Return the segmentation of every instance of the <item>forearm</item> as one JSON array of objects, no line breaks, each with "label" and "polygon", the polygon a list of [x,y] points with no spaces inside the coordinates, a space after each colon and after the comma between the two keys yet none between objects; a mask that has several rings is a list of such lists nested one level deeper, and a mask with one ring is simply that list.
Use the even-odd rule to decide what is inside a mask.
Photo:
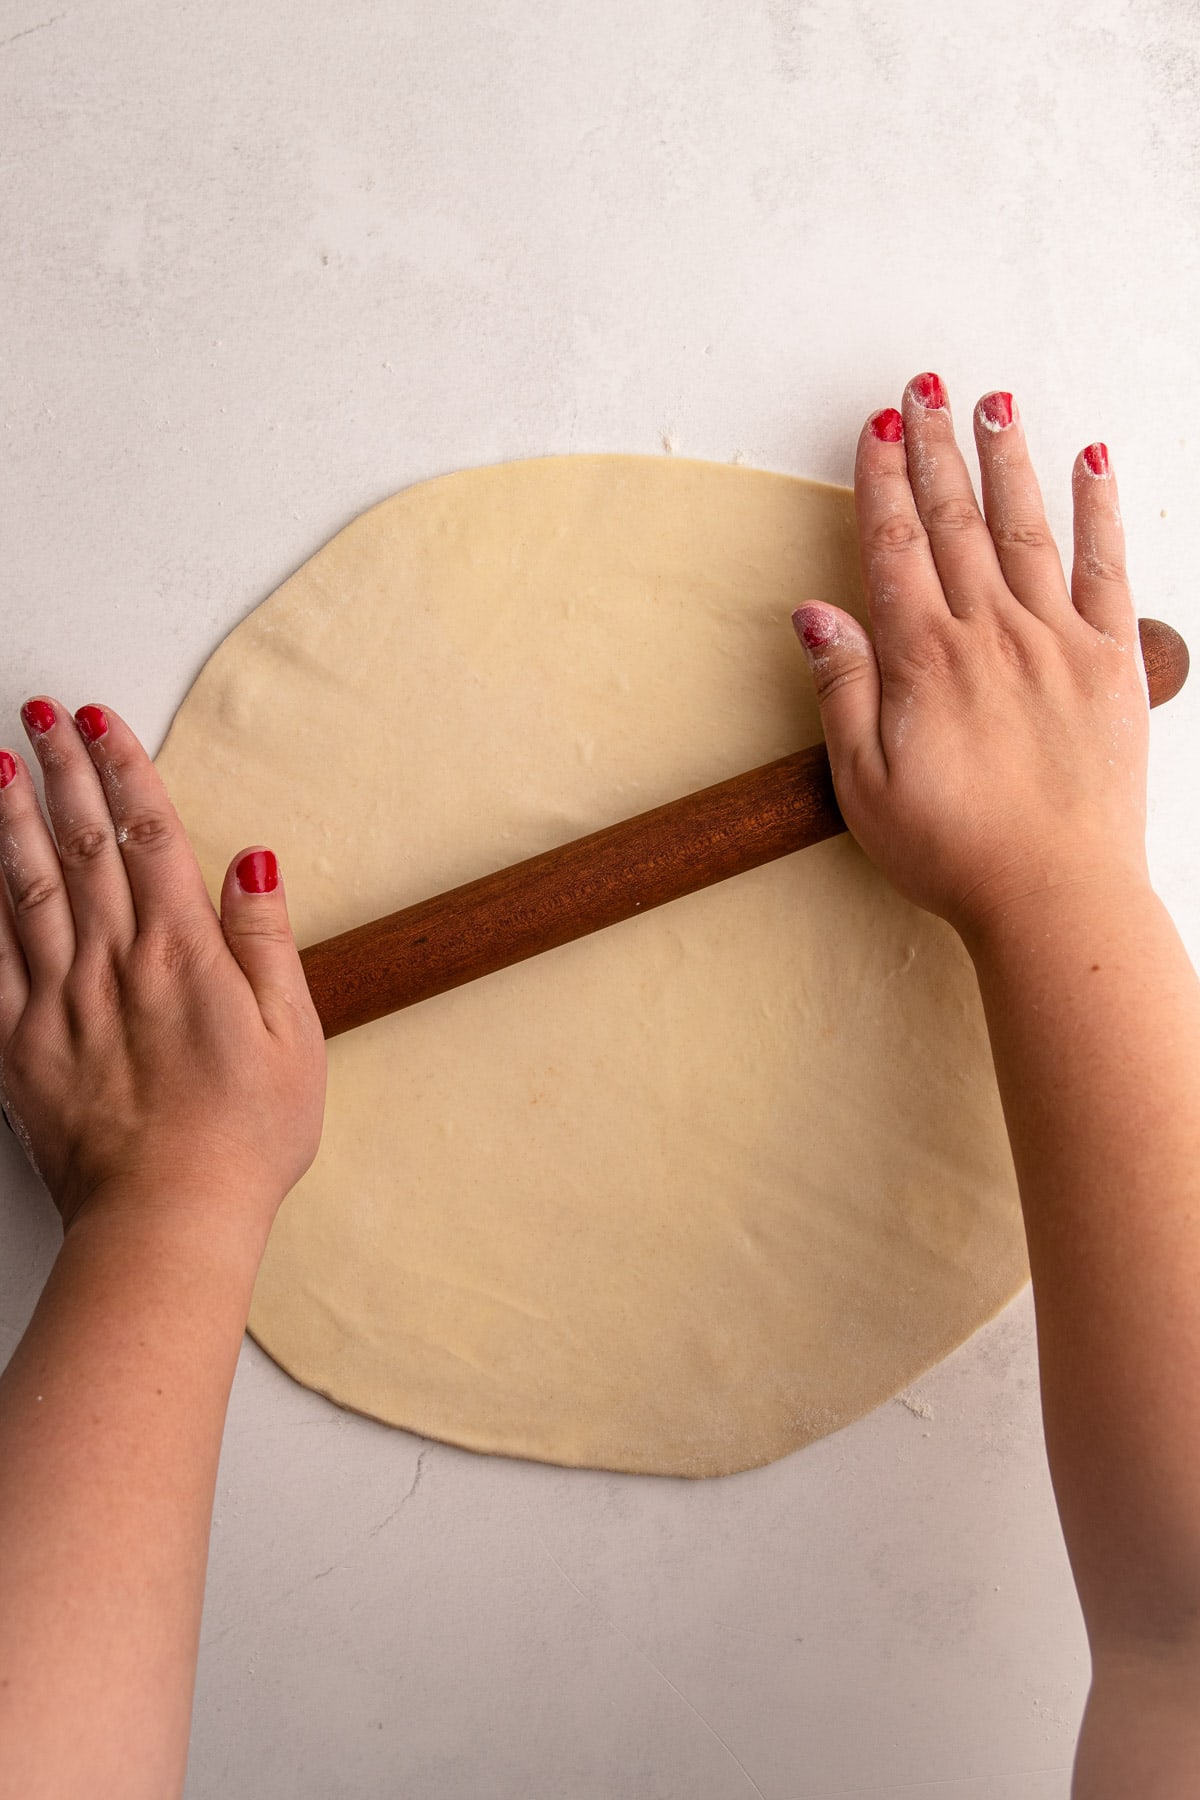
[{"label": "forearm", "polygon": [[1195,1097],[1200,1071],[1200,988],[1169,917],[1148,886],[1129,876],[1106,884],[1079,885],[1012,906],[988,920],[968,942],[978,972],[1024,1208],[1035,1296],[1047,1444],[1064,1530],[1094,1648],[1138,1640],[1200,1640],[1200,1166]]},{"label": "forearm", "polygon": [[33,1319],[0,1384],[0,1795],[3,1800],[120,1795],[161,1800],[182,1787],[213,1492],[225,1411],[257,1261],[254,1244],[206,1230],[181,1207],[176,1217],[152,1217],[119,1209],[79,1220],[68,1235]]}]

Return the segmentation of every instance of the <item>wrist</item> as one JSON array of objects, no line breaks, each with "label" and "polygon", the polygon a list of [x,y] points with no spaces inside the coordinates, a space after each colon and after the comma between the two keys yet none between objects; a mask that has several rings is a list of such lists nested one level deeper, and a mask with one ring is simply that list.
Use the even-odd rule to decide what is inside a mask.
[{"label": "wrist", "polygon": [[1026,887],[1017,886],[1002,896],[990,895],[985,903],[964,908],[962,915],[952,921],[976,967],[1016,953],[1026,955],[1037,949],[1072,944],[1081,958],[1115,937],[1125,937],[1147,904],[1157,904],[1145,866],[1115,864],[1107,868],[1063,876]]},{"label": "wrist", "polygon": [[222,1279],[253,1282],[281,1194],[265,1192],[257,1172],[249,1169],[219,1169],[200,1177],[193,1171],[183,1178],[140,1171],[102,1181],[75,1210],[63,1229],[66,1243],[117,1245],[130,1257],[145,1254],[166,1265],[185,1263],[197,1272],[209,1268]]}]

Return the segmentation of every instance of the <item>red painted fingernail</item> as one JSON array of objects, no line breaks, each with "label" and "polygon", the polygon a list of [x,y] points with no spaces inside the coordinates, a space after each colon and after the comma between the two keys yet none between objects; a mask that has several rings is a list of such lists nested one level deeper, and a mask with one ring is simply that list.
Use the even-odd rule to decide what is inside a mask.
[{"label": "red painted fingernail", "polygon": [[875,413],[869,421],[870,429],[875,437],[883,442],[896,443],[903,441],[904,432],[902,416],[896,408],[885,408]]},{"label": "red painted fingernail", "polygon": [[945,408],[947,404],[947,396],[945,387],[939,375],[932,372],[925,372],[914,378],[910,385],[910,390],[915,400],[925,409],[936,410]]},{"label": "red painted fingernail", "polygon": [[50,729],[56,722],[56,716],[53,707],[46,701],[39,699],[30,699],[21,709],[22,717],[27,729],[35,735],[41,735]]},{"label": "red painted fingernail", "polygon": [[89,743],[94,743],[108,731],[108,717],[98,705],[86,705],[77,710],[74,716],[82,736]]},{"label": "red painted fingernail", "polygon": [[274,853],[269,850],[258,850],[247,853],[236,865],[236,877],[241,888],[245,893],[260,894],[273,892],[278,884],[278,864]]},{"label": "red painted fingernail", "polygon": [[990,429],[998,431],[1012,425],[1013,419],[1012,393],[1004,391],[996,391],[985,396],[979,403],[978,411],[982,422]]},{"label": "red painted fingernail", "polygon": [[1102,442],[1096,442],[1084,448],[1083,455],[1085,465],[1092,476],[1103,477],[1109,475],[1109,460],[1107,446]]},{"label": "red painted fingernail", "polygon": [[17,772],[17,763],[11,753],[6,750],[0,750],[0,790],[4,789],[15,779]]},{"label": "red painted fingernail", "polygon": [[818,650],[826,647],[835,641],[837,636],[836,619],[823,609],[810,605],[797,608],[791,615],[794,628],[801,642],[807,650]]}]

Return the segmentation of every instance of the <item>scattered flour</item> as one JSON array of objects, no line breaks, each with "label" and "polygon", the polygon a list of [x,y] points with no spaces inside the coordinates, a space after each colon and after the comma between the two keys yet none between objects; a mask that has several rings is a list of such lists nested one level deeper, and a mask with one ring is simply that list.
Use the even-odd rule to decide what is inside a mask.
[{"label": "scattered flour", "polygon": [[908,1410],[914,1417],[924,1420],[932,1420],[934,1416],[932,1409],[925,1401],[911,1394],[903,1392],[895,1396],[896,1402]]}]

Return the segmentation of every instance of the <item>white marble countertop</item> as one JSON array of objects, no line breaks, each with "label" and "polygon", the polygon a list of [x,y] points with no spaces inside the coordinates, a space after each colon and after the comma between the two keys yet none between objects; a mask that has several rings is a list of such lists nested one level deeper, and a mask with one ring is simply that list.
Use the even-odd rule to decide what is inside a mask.
[{"label": "white marble countertop", "polygon": [[[0,0],[5,335],[2,717],[34,688],[117,703],[153,747],[218,638],[340,525],[397,486],[450,468],[547,452],[664,449],[845,481],[859,419],[925,366],[943,372],[962,413],[990,385],[1016,390],[1060,529],[1075,449],[1104,436],[1120,478],[1141,607],[1200,637],[1195,411],[1200,401],[1195,10],[1183,0],[1011,0],[1007,7],[838,0],[440,0],[178,0]],[[344,1414],[293,1384],[249,1344],[242,1355],[220,1475],[188,1800],[364,1800],[368,1797],[761,1800],[1065,1800],[1087,1660],[1041,1449],[1031,1311],[1027,1295],[907,1396],[837,1436],[760,1472],[705,1485],[580,1473],[478,1458]],[[1152,850],[1156,878],[1194,950],[1200,948],[1200,859],[1193,820],[1198,711],[1193,689],[1154,719]],[[9,1143],[0,1143],[0,1353],[16,1340],[54,1250],[49,1212]]]}]

